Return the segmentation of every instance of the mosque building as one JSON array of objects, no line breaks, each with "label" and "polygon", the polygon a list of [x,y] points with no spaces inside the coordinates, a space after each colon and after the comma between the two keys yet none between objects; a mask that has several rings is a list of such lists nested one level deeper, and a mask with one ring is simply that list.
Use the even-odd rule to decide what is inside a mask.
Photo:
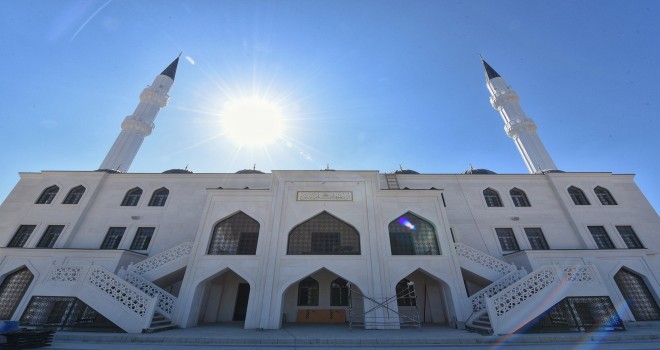
[{"label": "mosque building", "polygon": [[72,329],[120,330],[131,333],[190,327],[223,322],[242,322],[245,329],[277,329],[288,323],[338,323],[370,329],[391,329],[428,324],[498,334],[544,331],[622,330],[633,322],[660,320],[660,266],[659,217],[634,181],[634,175],[603,172],[567,172],[559,170],[537,134],[535,122],[522,111],[517,94],[492,67],[483,61],[490,101],[503,119],[505,132],[513,139],[530,173],[526,174],[500,174],[484,169],[470,169],[460,174],[421,174],[408,169],[385,174],[377,171],[285,170],[266,173],[252,169],[230,173],[196,173],[178,168],[158,173],[132,173],[128,171],[145,137],[152,132],[158,111],[166,106],[177,72],[178,57],[141,93],[138,107],[121,123],[121,132],[97,171],[20,172],[20,180],[0,207],[0,320],[18,320],[22,325]]}]

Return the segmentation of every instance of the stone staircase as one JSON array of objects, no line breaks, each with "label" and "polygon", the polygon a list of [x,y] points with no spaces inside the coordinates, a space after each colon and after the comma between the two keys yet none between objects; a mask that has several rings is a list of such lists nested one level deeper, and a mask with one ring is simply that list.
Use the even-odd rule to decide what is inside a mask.
[{"label": "stone staircase", "polygon": [[169,319],[161,314],[157,312],[155,312],[149,327],[143,333],[154,333],[174,329],[175,327]]},{"label": "stone staircase", "polygon": [[523,269],[518,269],[514,266],[468,246],[458,243],[453,246],[462,266],[472,272],[478,271],[481,275],[495,281],[469,298],[473,313],[466,322],[466,327],[471,330],[486,334],[510,334],[516,331],[568,296],[605,296],[609,294],[601,281],[595,268],[591,265],[545,265],[529,273]]}]

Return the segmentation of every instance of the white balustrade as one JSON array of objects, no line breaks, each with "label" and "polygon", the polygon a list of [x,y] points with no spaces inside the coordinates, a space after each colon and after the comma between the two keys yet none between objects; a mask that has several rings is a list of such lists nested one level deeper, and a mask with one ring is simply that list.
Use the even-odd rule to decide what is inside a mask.
[{"label": "white balustrade", "polygon": [[174,247],[155,255],[135,264],[131,264],[128,268],[128,270],[141,275],[179,259],[188,257],[192,251],[193,242],[184,242]]},{"label": "white balustrade", "polygon": [[[71,284],[75,285],[86,286],[104,295],[113,299],[126,311],[144,320],[151,320],[156,304],[156,300],[122,279],[110,271],[98,265],[77,266],[61,265],[54,265],[46,276],[46,283],[65,284]],[[83,293],[82,288],[78,293]]]},{"label": "white balustrade", "polygon": [[467,259],[494,271],[498,272],[503,275],[510,273],[517,269],[514,265],[507,263],[470,246],[460,243],[455,243],[454,247],[456,254]]},{"label": "white balustrade", "polygon": [[518,270],[511,272],[469,297],[470,304],[472,305],[473,312],[478,313],[486,310],[486,298],[491,297],[508,287],[519,280],[527,274],[526,270]]},{"label": "white balustrade", "polygon": [[[497,323],[511,323],[506,320],[525,318],[529,321],[565,297],[570,295],[572,288],[579,288],[583,291],[588,290],[598,294],[603,288],[593,265],[575,265],[571,266],[551,265],[545,265],[512,284],[491,297],[486,296],[485,300],[489,315],[494,329],[497,328]],[[517,330],[504,328],[507,333]],[[523,312],[524,318],[521,313],[517,315],[513,312]],[[543,295],[541,299],[534,297],[538,295]],[[536,313],[531,315],[532,309]]]},{"label": "white balustrade", "polygon": [[122,269],[119,273],[119,276],[132,285],[148,295],[157,299],[156,310],[171,320],[173,311],[177,301],[177,298],[139,275],[133,272]]}]

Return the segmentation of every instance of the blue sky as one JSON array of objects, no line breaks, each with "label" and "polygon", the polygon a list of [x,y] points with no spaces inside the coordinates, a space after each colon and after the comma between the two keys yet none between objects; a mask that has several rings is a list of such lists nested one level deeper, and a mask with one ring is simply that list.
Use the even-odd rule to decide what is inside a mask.
[{"label": "blue sky", "polygon": [[[130,172],[157,172],[187,166],[194,172],[232,172],[253,166],[265,172],[283,169],[332,169],[394,171],[401,166],[424,173],[460,173],[472,166],[502,173],[527,173],[513,141],[505,135],[500,115],[490,106],[479,54],[483,55],[519,94],[524,111],[538,123],[539,134],[558,167],[566,171],[606,171],[637,174],[636,182],[657,210],[660,206],[660,161],[660,90],[659,1],[307,1],[107,1],[0,1],[0,40],[4,50],[0,66],[2,93],[0,133],[0,199],[4,199],[18,180],[18,171],[96,170],[117,136],[122,119],[134,111],[141,90],[183,50],[183,54],[168,106],[159,113],[153,135],[146,138]],[[228,99],[255,94],[280,103],[287,118],[285,136],[265,149],[240,148],[223,135],[218,116]]]}]

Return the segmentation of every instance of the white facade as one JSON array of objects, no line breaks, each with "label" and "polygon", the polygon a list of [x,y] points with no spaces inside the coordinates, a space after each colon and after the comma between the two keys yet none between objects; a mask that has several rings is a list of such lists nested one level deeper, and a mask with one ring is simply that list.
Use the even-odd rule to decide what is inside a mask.
[{"label": "white facade", "polygon": [[[660,231],[660,218],[635,184],[632,176],[607,173],[572,173],[498,174],[474,169],[467,174],[418,174],[408,171],[385,175],[376,171],[275,171],[271,173],[195,174],[184,171],[146,174],[99,171],[48,171],[20,174],[21,179],[0,208],[0,316],[33,324],[46,324],[55,318],[58,299],[68,306],[75,297],[127,332],[138,332],[155,327],[157,317],[181,328],[240,319],[248,329],[277,329],[285,322],[351,322],[373,329],[398,328],[411,319],[460,328],[466,326],[502,334],[516,332],[564,299],[575,303],[604,298],[624,322],[660,318],[657,302],[660,291],[660,245],[654,235]],[[417,298],[396,297],[401,282],[411,282]],[[341,279],[350,283],[349,303],[344,289],[336,288]]]}]

